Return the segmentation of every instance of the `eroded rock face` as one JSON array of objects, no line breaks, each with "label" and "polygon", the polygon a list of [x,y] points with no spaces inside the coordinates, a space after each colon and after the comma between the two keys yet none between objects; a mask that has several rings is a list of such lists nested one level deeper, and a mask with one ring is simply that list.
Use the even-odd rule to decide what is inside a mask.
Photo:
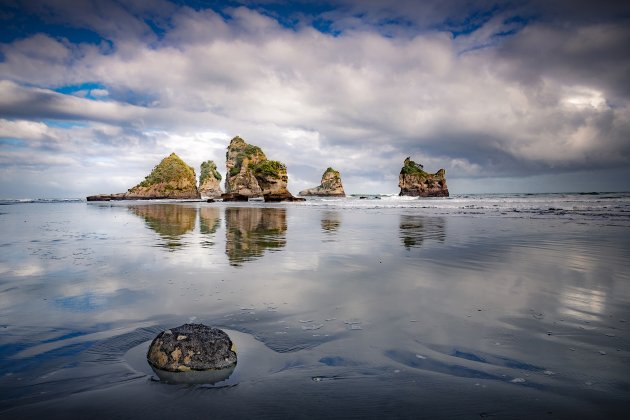
[{"label": "eroded rock face", "polygon": [[423,166],[414,162],[408,157],[407,157],[401,170],[399,177],[400,196],[438,197],[448,197],[449,195],[445,177],[445,170],[441,169],[434,174],[425,172]]},{"label": "eroded rock face", "polygon": [[220,182],[222,178],[221,174],[218,172],[216,164],[211,159],[202,163],[200,170],[199,191],[203,199],[204,198],[217,198],[221,197],[222,193]]},{"label": "eroded rock face", "polygon": [[313,188],[300,191],[298,195],[303,196],[330,196],[345,197],[346,195],[342,183],[340,173],[329,166],[322,176],[321,183],[319,186]]},{"label": "eroded rock face", "polygon": [[87,201],[133,200],[158,199],[199,199],[200,195],[196,183],[196,176],[193,168],[189,166],[180,158],[174,153],[162,160],[143,181],[134,187],[129,189],[126,193],[104,194],[96,195],[87,197]]},{"label": "eroded rock face", "polygon": [[195,171],[173,152],[172,154],[162,160],[142,182],[129,190],[125,195],[125,199],[198,199],[200,196],[197,187]]},{"label": "eroded rock face", "polygon": [[202,324],[185,324],[178,327],[164,331],[157,335],[149,347],[147,358],[152,367],[169,372],[180,372],[214,370],[227,369],[235,366],[237,362],[237,357],[233,347],[233,343],[225,332],[219,329],[206,326]]},{"label": "eroded rock face", "polygon": [[266,201],[292,201],[294,198],[287,189],[288,176],[285,164],[278,161],[268,160],[264,153],[259,147],[248,144],[241,138],[237,136],[231,140],[226,153],[226,165],[227,171],[225,183],[225,193],[222,197],[225,201],[240,200],[244,198],[264,197]]},{"label": "eroded rock face", "polygon": [[262,190],[252,172],[249,168],[250,164],[255,164],[267,158],[259,147],[247,144],[242,138],[236,136],[231,141],[227,149],[226,156],[226,166],[227,172],[225,182],[225,194],[236,194],[248,197],[258,197],[262,196]]}]

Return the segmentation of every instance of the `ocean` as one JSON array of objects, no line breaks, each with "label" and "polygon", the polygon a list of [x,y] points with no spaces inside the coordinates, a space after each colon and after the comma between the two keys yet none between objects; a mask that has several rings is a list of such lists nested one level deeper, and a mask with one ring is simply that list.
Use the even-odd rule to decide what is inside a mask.
[{"label": "ocean", "polygon": [[[0,418],[354,418],[622,418],[630,404],[630,193],[461,195],[427,199],[370,195],[308,200],[302,203],[225,203],[150,201],[90,202],[79,200],[0,200]],[[229,378],[213,384],[175,385],[161,382],[146,362],[147,347],[156,333],[191,321],[223,328],[237,345],[238,365]]]}]

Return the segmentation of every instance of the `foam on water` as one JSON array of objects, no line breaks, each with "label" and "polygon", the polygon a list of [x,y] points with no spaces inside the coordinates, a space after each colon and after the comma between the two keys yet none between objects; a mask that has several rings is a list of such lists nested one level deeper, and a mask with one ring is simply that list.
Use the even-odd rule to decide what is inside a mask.
[{"label": "foam on water", "polygon": [[551,193],[549,194],[461,194],[443,198],[400,197],[396,195],[354,196],[343,198],[315,198],[309,197],[303,205],[307,206],[346,209],[413,209],[428,215],[473,215],[523,217],[610,219],[630,221],[630,193]]}]

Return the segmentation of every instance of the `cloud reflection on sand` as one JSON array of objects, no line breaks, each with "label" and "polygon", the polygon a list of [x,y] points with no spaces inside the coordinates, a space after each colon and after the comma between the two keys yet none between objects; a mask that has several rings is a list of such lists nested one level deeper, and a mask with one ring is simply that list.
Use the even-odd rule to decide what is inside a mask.
[{"label": "cloud reflection on sand", "polygon": [[[133,329],[185,321],[208,322],[251,333],[275,353],[285,354],[290,374],[327,378],[378,377],[397,387],[400,383],[388,376],[396,369],[419,383],[435,372],[445,378],[500,382],[501,386],[529,388],[544,384],[546,392],[575,393],[585,381],[601,384],[599,391],[623,386],[627,333],[618,326],[628,310],[628,267],[624,257],[628,242],[614,226],[592,229],[576,224],[566,225],[544,220],[422,216],[409,210],[336,210],[295,206],[233,206],[213,203],[149,204],[157,209],[127,209],[136,203],[107,206],[73,205],[59,212],[48,211],[27,215],[30,224],[57,226],[48,222],[71,218],[77,222],[58,229],[21,232],[9,222],[2,226],[17,240],[3,250],[16,258],[4,258],[0,305],[6,333],[0,339],[6,354],[15,356],[12,365],[36,372],[34,357],[80,361],[68,377],[77,387],[86,370],[81,361],[116,359],[111,354],[146,339],[146,332]],[[32,265],[40,266],[44,273],[18,277],[15,270]],[[183,244],[175,253],[159,245],[164,242],[163,234]],[[44,391],[51,385],[41,378],[32,381]],[[574,254],[588,259],[588,264],[573,265]],[[101,337],[114,337],[119,329],[131,335],[123,340]],[[104,379],[105,364],[93,372]],[[124,380],[124,374],[110,374],[114,382]],[[82,239],[56,241],[60,235]],[[67,359],[56,353],[67,346]],[[7,385],[9,377],[0,377],[0,382]],[[73,256],[81,248],[81,259]]]}]

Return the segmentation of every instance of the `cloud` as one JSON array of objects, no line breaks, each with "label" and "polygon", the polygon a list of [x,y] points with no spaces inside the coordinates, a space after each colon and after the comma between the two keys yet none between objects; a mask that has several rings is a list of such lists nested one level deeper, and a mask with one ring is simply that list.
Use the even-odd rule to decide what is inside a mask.
[{"label": "cloud", "polygon": [[[295,26],[286,26],[287,16],[262,4],[212,10],[163,3],[104,6],[109,2],[93,2],[72,12],[67,1],[37,3],[29,9],[45,20],[96,30],[109,44],[74,43],[61,36],[37,33],[0,45],[0,128],[8,137],[24,141],[34,154],[43,152],[45,146],[75,163],[68,163],[74,172],[92,170],[90,164],[125,160],[117,166],[124,179],[142,179],[147,170],[137,162],[145,161],[148,169],[173,150],[193,164],[212,158],[221,169],[228,140],[237,134],[262,147],[270,158],[287,162],[293,191],[316,185],[323,170],[330,165],[342,171],[347,190],[395,192],[402,159],[410,155],[430,170],[446,167],[452,190],[457,192],[457,180],[472,177],[505,178],[629,167],[630,111],[628,107],[628,31],[624,22],[602,12],[589,21],[582,2],[569,25],[544,3],[527,2],[515,7],[487,7],[485,2],[471,2],[465,9],[450,2],[400,2],[393,6],[378,2],[338,2],[320,15],[333,23],[333,30],[324,33],[309,24],[319,19],[305,10],[298,14]],[[45,164],[45,160],[23,154],[25,145],[7,141],[0,146],[15,158],[10,165],[15,170]],[[64,87],[88,85],[86,89],[60,94]],[[68,121],[69,127],[55,127],[50,121]],[[104,183],[99,192],[115,186]]]},{"label": "cloud", "polygon": [[582,85],[602,90],[610,101],[614,103],[628,100],[630,93],[630,55],[627,46],[630,42],[630,31],[626,22],[614,22],[565,28],[546,24],[533,24],[524,29],[519,35],[506,41],[497,51],[497,58],[504,73],[528,86],[534,86],[544,80],[551,79],[566,85]]}]

